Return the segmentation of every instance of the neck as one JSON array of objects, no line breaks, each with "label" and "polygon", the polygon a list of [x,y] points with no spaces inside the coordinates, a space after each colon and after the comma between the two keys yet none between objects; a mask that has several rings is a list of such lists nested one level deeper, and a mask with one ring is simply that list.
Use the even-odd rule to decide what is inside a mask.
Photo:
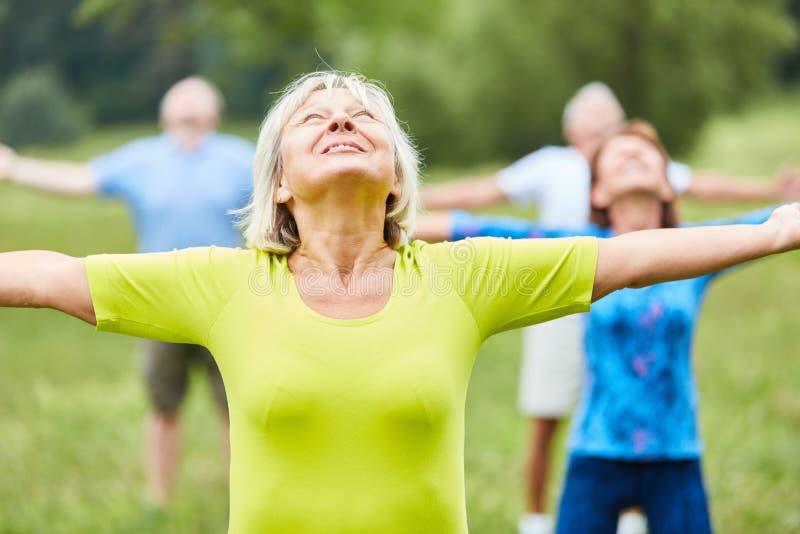
[{"label": "neck", "polygon": [[591,161],[593,153],[592,147],[584,144],[585,145],[571,145],[576,149],[585,157],[587,161]]},{"label": "neck", "polygon": [[656,196],[650,193],[640,192],[633,192],[618,198],[609,206],[608,213],[610,224],[615,234],[621,234],[633,231],[662,228],[663,210],[662,201]]},{"label": "neck", "polygon": [[384,240],[385,206],[365,203],[345,202],[341,198],[309,205],[294,205],[293,212],[298,228],[301,244],[292,255],[294,262],[308,262],[324,269],[347,271],[355,273],[378,264],[383,265],[389,258],[394,259],[394,252]]},{"label": "neck", "polygon": [[594,153],[596,147],[596,143],[588,142],[579,142],[579,140],[569,135],[565,134],[565,138],[570,146],[575,149],[579,151],[587,160],[591,160]]},{"label": "neck", "polygon": [[197,149],[211,132],[211,130],[193,131],[189,132],[183,131],[169,131],[168,129],[167,133],[171,139],[180,150],[185,151],[191,151]]}]

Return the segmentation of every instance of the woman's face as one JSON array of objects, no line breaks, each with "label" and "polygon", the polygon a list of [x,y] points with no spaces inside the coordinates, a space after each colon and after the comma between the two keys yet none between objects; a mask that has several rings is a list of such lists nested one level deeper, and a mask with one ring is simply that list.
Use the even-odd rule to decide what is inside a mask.
[{"label": "woman's face", "polygon": [[362,191],[383,199],[396,187],[393,147],[387,126],[374,110],[369,109],[346,89],[337,88],[330,92],[322,90],[313,92],[291,118],[283,132],[281,149],[283,164],[279,197],[312,200],[331,192],[331,187],[339,187],[342,192]]},{"label": "woman's face", "polygon": [[666,162],[661,152],[649,142],[639,136],[622,134],[613,138],[605,145],[597,163],[596,178],[592,193],[593,204],[598,207],[606,207],[617,198],[632,192],[651,193],[664,201],[671,200],[674,194],[666,176]]}]

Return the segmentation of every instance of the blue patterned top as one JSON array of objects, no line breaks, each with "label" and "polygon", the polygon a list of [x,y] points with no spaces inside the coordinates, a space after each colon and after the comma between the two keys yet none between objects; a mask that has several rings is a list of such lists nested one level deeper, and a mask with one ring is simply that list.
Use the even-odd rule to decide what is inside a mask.
[{"label": "blue patterned top", "polygon": [[[664,283],[644,288],[619,290],[594,303],[586,318],[585,349],[587,364],[582,394],[573,417],[569,446],[572,453],[626,460],[686,459],[699,457],[703,450],[697,422],[698,399],[691,358],[695,329],[706,289],[717,273],[693,279]],[[563,231],[538,227],[529,221],[514,218],[478,216],[462,212],[453,212],[453,239],[482,235],[517,238],[586,235],[611,238],[612,230],[590,225],[582,230]],[[732,224],[757,224],[767,220],[773,207],[732,219],[705,222],[705,225]]]}]

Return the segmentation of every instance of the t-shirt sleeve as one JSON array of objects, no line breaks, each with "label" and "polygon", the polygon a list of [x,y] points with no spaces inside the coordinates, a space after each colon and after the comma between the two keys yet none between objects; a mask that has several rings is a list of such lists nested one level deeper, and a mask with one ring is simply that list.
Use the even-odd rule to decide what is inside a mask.
[{"label": "t-shirt sleeve", "polygon": [[678,195],[683,195],[690,186],[692,182],[692,172],[690,167],[686,164],[674,161],[669,161],[667,168],[667,173],[668,179],[673,189]]},{"label": "t-shirt sleeve", "polygon": [[500,171],[498,175],[498,185],[505,195],[515,204],[531,204],[539,201],[548,182],[554,178],[551,162],[552,158],[548,157],[547,149],[543,149],[526,156]]},{"label": "t-shirt sleeve", "polygon": [[89,256],[86,260],[87,276],[97,321],[97,330],[118,333],[164,341],[205,345],[211,328],[230,297],[246,278],[247,251],[213,247],[178,250],[163,253],[106,255]]},{"label": "t-shirt sleeve", "polygon": [[111,152],[93,159],[88,163],[98,181],[98,191],[100,195],[111,197],[124,197],[128,192],[131,186],[141,174],[141,163],[153,148],[148,149],[148,140],[139,140],[127,144]]},{"label": "t-shirt sleeve", "polygon": [[597,239],[589,237],[555,239],[525,239],[471,238],[456,242],[439,244],[436,262],[441,275],[449,276],[454,288],[470,311],[483,338],[499,332],[550,320],[569,314],[589,311],[598,257]]}]

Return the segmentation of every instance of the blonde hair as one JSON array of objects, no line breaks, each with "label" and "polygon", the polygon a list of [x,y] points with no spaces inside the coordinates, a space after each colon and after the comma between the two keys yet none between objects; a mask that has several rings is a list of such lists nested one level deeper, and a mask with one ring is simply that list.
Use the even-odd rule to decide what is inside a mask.
[{"label": "blonde hair", "polygon": [[263,121],[257,143],[254,165],[254,185],[251,200],[247,206],[235,212],[239,215],[238,225],[243,230],[246,246],[280,254],[289,254],[299,246],[300,240],[296,223],[287,205],[274,202],[283,167],[281,151],[282,134],[287,123],[314,91],[345,88],[388,127],[394,151],[394,169],[400,192],[399,196],[389,195],[386,202],[386,217],[384,227],[384,240],[394,248],[406,244],[413,229],[418,203],[419,157],[417,150],[397,119],[388,93],[377,83],[357,74],[332,71],[322,71],[304,75],[289,84]]}]

